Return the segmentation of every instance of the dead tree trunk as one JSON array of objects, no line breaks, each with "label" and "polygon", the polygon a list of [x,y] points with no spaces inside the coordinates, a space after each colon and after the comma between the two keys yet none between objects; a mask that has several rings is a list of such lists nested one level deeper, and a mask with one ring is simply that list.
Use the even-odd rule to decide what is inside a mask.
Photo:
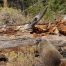
[{"label": "dead tree trunk", "polygon": [[7,1],[8,0],[3,0],[3,6],[6,7],[8,6]]}]

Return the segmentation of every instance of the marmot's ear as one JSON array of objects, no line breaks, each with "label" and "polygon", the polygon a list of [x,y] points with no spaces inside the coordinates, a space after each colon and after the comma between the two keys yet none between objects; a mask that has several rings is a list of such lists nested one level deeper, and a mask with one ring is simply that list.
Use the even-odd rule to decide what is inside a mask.
[{"label": "marmot's ear", "polygon": [[66,59],[61,59],[61,63],[60,66],[66,66]]}]

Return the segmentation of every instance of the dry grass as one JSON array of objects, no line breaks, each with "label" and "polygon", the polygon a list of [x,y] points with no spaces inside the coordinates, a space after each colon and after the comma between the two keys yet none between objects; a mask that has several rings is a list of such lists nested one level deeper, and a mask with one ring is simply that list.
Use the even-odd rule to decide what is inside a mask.
[{"label": "dry grass", "polygon": [[[30,22],[30,20],[33,18],[29,15],[25,16],[24,15],[21,11],[22,10],[19,10],[11,8],[0,8],[0,24],[5,23],[6,20],[9,19],[7,20],[13,19],[14,20],[16,24],[24,24]],[[6,14],[6,15],[5,16],[5,14]]]},{"label": "dry grass", "polygon": [[20,47],[15,48],[5,49],[6,50],[1,50],[2,52],[0,53],[3,53],[8,59],[8,63],[7,61],[6,66],[27,66],[25,65],[30,66],[38,66],[39,65],[40,66],[42,63],[41,57],[39,55],[39,46],[34,45],[34,46],[21,47],[19,48]]}]

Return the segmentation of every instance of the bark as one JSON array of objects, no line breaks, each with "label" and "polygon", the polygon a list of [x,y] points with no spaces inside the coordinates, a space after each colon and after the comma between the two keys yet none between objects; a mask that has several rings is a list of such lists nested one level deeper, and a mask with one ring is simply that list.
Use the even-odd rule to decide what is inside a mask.
[{"label": "bark", "polygon": [[34,45],[40,42],[40,40],[38,39],[33,39],[27,38],[29,39],[21,38],[23,39],[19,39],[7,40],[0,40],[0,49],[10,48],[14,47],[27,46]]},{"label": "bark", "polygon": [[61,35],[61,37],[57,36],[51,36],[48,38],[40,38],[42,37],[38,38],[33,38],[35,39],[31,38],[25,38],[15,39],[5,40],[7,39],[3,40],[0,40],[0,49],[10,48],[14,47],[27,46],[32,46],[38,44],[40,44],[40,42],[44,42],[46,40],[50,45],[50,43],[55,46],[57,47],[61,47],[66,46],[66,39],[65,41],[66,37],[62,37]]}]

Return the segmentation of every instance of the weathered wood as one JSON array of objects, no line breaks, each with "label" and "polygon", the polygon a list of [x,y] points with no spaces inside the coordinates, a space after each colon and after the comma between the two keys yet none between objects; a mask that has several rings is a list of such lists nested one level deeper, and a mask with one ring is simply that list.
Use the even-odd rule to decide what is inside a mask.
[{"label": "weathered wood", "polygon": [[[38,38],[33,38],[35,39],[31,38],[24,38],[16,39],[4,40],[0,40],[0,49],[10,48],[14,47],[27,46],[32,46],[38,44],[42,41],[47,40],[48,43],[50,44],[50,43],[54,45],[55,46],[59,47],[60,46],[66,46],[66,43],[65,38],[60,37],[58,36],[57,38],[57,35],[55,39],[55,37],[45,38],[40,38],[42,37]],[[51,38],[51,39],[50,40],[50,38]],[[60,39],[59,40],[59,38],[60,38]]]},{"label": "weathered wood", "polygon": [[38,43],[39,42],[41,41],[38,39],[33,39],[27,38],[29,39],[22,38],[24,39],[19,39],[7,40],[0,40],[0,49],[9,48],[14,47],[25,46],[34,45]]}]

